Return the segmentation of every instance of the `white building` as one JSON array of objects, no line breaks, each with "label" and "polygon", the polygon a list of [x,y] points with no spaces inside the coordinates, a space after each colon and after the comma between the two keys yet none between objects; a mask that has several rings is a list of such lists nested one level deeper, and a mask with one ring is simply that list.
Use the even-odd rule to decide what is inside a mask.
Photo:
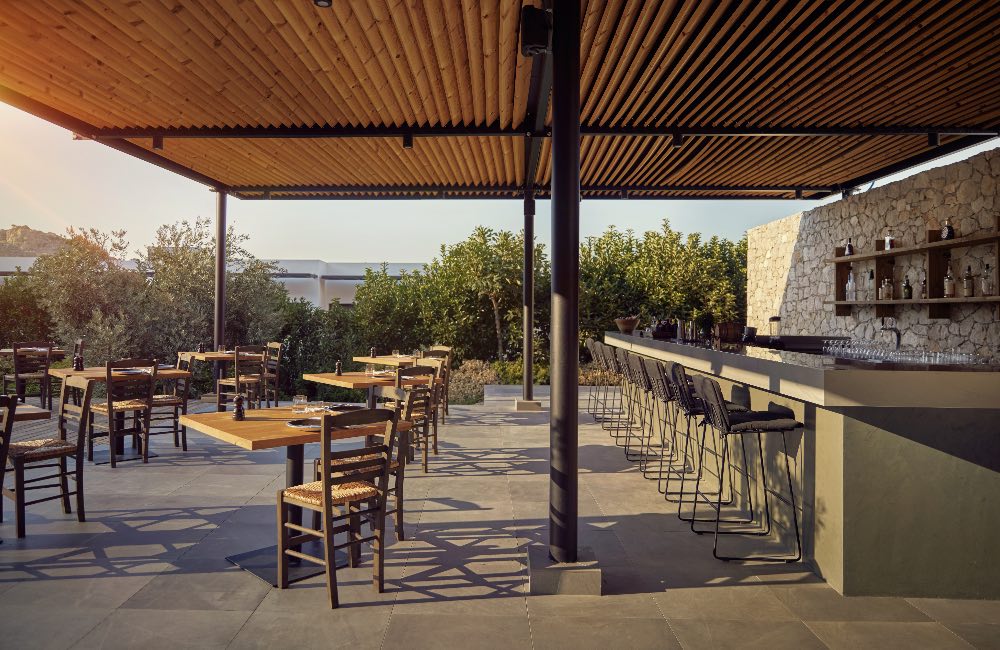
[{"label": "white building", "polygon": [[[381,269],[381,263],[330,263],[319,260],[270,260],[285,271],[275,274],[275,279],[283,283],[291,299],[304,298],[317,306],[325,308],[334,301],[347,305],[353,305],[357,286],[362,282],[366,269]],[[26,271],[34,262],[36,257],[0,257],[0,281],[16,273],[18,268]],[[422,269],[423,263],[387,263],[387,269],[390,275],[399,276],[401,272]]]}]

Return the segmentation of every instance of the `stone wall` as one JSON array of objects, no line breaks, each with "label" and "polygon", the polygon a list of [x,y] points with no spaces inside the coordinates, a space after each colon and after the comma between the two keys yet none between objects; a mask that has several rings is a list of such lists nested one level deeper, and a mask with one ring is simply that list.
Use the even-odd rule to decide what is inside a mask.
[{"label": "stone wall", "polygon": [[[874,306],[854,307],[850,316],[836,317],[833,305],[823,304],[834,297],[834,265],[825,262],[850,235],[857,253],[872,251],[876,240],[891,231],[899,247],[925,242],[927,229],[939,229],[944,219],[950,217],[959,237],[995,230],[1000,212],[1000,149],[994,149],[956,163],[934,169],[814,209],[748,230],[748,325],[767,333],[769,316],[781,315],[783,333],[873,338],[880,335]],[[924,345],[933,350],[957,349],[993,355],[1000,353],[1000,319],[997,305],[954,305],[949,319],[929,319],[926,305],[898,305],[895,310],[904,345]],[[977,278],[987,263],[996,270],[995,245],[953,249],[952,270],[958,277],[970,265]],[[906,275],[917,292],[926,257],[922,254],[896,258],[895,281],[897,294]],[[856,263],[855,278],[865,278],[874,261]]]}]

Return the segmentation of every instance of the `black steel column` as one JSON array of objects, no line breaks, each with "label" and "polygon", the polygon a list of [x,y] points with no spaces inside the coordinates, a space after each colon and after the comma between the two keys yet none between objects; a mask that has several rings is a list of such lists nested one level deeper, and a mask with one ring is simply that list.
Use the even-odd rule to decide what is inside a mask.
[{"label": "black steel column", "polygon": [[558,562],[575,562],[577,557],[578,471],[578,367],[579,363],[578,316],[580,166],[580,85],[579,81],[580,17],[579,1],[556,2],[553,12],[552,170],[551,189],[552,247],[550,470],[550,555]]},{"label": "black steel column", "polygon": [[523,280],[523,400],[528,401],[533,400],[533,338],[534,320],[533,316],[534,300],[534,279],[533,275],[534,259],[534,227],[535,203],[531,191],[526,191],[524,198],[524,257]]},{"label": "black steel column", "polygon": [[217,190],[216,242],[215,289],[214,320],[214,344],[216,349],[221,345],[225,345],[225,328],[226,272],[226,244],[227,222],[226,214],[227,204],[227,193],[222,190]]}]

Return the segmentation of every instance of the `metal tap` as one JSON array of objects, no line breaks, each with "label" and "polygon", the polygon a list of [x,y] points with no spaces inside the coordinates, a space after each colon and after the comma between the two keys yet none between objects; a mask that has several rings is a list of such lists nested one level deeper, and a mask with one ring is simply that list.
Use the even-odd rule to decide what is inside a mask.
[{"label": "metal tap", "polygon": [[881,332],[893,332],[895,335],[895,350],[899,351],[901,344],[901,333],[896,324],[896,319],[891,317],[890,318],[882,317],[882,325],[880,329]]}]

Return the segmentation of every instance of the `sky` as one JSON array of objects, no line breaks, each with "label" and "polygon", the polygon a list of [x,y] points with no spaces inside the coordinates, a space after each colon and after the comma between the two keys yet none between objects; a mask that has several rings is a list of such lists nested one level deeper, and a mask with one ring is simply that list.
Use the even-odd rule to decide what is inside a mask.
[{"label": "sky", "polygon": [[[23,225],[63,235],[68,227],[123,230],[136,251],[152,242],[157,226],[199,216],[215,218],[215,195],[207,187],[92,141],[74,141],[70,132],[0,102],[0,228]],[[517,231],[523,227],[522,203],[515,200],[473,201],[422,200],[416,201],[245,201],[231,198],[228,207],[229,224],[249,236],[248,250],[259,257],[278,259],[318,259],[330,262],[428,262],[438,253],[440,246],[464,240],[477,225]],[[581,237],[601,234],[610,226],[642,232],[658,228],[665,217],[677,231],[737,239],[749,228],[820,205],[820,201],[648,201],[632,200],[583,201],[581,208]],[[943,165],[1000,145],[1000,139],[989,142],[878,182],[883,184],[930,167]],[[549,201],[537,201],[535,231],[540,242],[548,246],[550,238]]]}]

